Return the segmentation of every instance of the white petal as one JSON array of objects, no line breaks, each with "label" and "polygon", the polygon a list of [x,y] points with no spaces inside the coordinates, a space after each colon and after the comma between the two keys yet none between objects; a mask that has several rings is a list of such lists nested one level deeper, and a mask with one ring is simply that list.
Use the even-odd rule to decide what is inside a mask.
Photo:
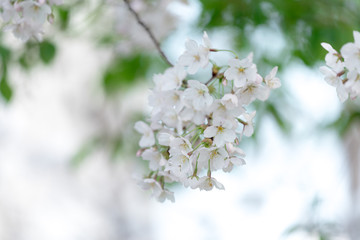
[{"label": "white petal", "polygon": [[135,123],[134,127],[136,131],[142,134],[143,134],[148,131],[151,130],[149,126],[145,123],[143,121],[139,121]]},{"label": "white petal", "polygon": [[205,46],[205,47],[210,48],[211,48],[211,43],[209,38],[206,32],[207,31],[204,31],[203,38],[203,42]]},{"label": "white petal", "polygon": [[323,48],[329,52],[336,52],[330,44],[323,42],[322,41],[321,45]]},{"label": "white petal", "polygon": [[157,135],[157,137],[159,144],[165,146],[169,146],[172,139],[173,141],[174,137],[173,135],[172,137],[172,135],[168,133],[162,132]]},{"label": "white petal", "polygon": [[185,44],[186,49],[192,52],[197,51],[198,49],[198,45],[196,41],[192,40],[187,40]]},{"label": "white petal", "polygon": [[231,67],[236,68],[240,67],[240,61],[241,60],[237,59],[233,58],[235,59],[231,59],[228,61],[228,65]]},{"label": "white petal", "polygon": [[153,132],[149,132],[151,133],[147,136],[148,135],[143,135],[141,139],[140,140],[139,145],[141,148],[150,147],[154,145],[155,144],[155,140]]},{"label": "white petal", "polygon": [[204,136],[205,138],[209,138],[213,137],[217,134],[218,128],[214,126],[210,126],[206,128],[204,132]]},{"label": "white petal", "polygon": [[224,185],[216,180],[217,179],[213,178],[211,179],[216,188],[220,189],[221,190],[225,190]]},{"label": "white petal", "polygon": [[358,48],[359,46],[360,48],[360,33],[357,31],[353,31],[354,41]]}]

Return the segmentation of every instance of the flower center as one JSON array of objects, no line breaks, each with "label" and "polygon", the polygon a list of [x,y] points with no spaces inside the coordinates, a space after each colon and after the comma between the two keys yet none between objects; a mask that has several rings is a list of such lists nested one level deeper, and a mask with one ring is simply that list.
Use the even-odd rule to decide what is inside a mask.
[{"label": "flower center", "polygon": [[245,71],[245,69],[241,67],[239,68],[238,69],[239,73],[244,73]]},{"label": "flower center", "polygon": [[218,133],[222,133],[224,130],[225,129],[221,126],[219,126],[217,132]]},{"label": "flower center", "polygon": [[214,159],[219,153],[218,154],[218,149],[217,149],[215,150],[214,150],[210,152],[210,157],[209,155],[210,159]]},{"label": "flower center", "polygon": [[194,55],[194,57],[195,61],[199,62],[200,60],[200,56],[198,55]]}]

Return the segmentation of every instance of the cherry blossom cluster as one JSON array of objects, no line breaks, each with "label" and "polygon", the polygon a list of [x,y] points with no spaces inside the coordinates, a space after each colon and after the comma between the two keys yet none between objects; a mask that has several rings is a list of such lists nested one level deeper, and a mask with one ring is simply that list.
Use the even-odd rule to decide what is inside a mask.
[{"label": "cherry blossom cluster", "polygon": [[33,37],[38,40],[41,40],[43,33],[43,27],[46,21],[52,23],[53,17],[51,7],[54,5],[61,5],[63,0],[0,0],[0,16],[2,21],[3,29],[6,31],[10,31],[18,38],[24,41],[26,41]]},{"label": "cherry blossom cluster", "polygon": [[360,33],[356,31],[353,32],[354,38],[354,42],[347,43],[340,48],[340,53],[333,49],[331,45],[327,43],[322,43],[323,48],[327,50],[328,52],[325,57],[326,64],[327,66],[320,67],[320,71],[325,75],[325,81],[332,86],[336,87],[337,94],[341,102],[346,101],[349,97],[353,99],[360,95]]},{"label": "cherry blossom cluster", "polygon": [[[264,101],[269,97],[270,90],[280,87],[280,80],[276,77],[277,67],[273,68],[269,74],[264,78],[258,74],[257,67],[253,62],[253,54],[241,59],[236,56],[231,58],[226,66],[219,66],[210,58],[210,54],[225,50],[213,49],[206,33],[204,33],[202,45],[193,40],[187,40],[185,52],[180,56],[176,65],[167,69],[164,73],[153,75],[154,87],[149,98],[149,103],[152,109],[148,122],[138,121],[135,125],[135,129],[142,134],[139,144],[141,148],[138,152],[138,156],[149,162],[150,173],[141,180],[141,184],[144,189],[152,189],[153,196],[162,202],[166,199],[174,201],[174,193],[165,188],[168,183],[177,182],[193,189],[208,190],[215,188],[224,189],[223,185],[214,178],[212,173],[218,170],[229,172],[236,166],[245,164],[244,158],[246,154],[238,147],[243,135],[250,137],[254,131],[253,120],[256,112],[248,112],[245,107],[257,99]],[[194,74],[211,64],[213,68],[207,67],[205,71],[211,68],[211,77],[203,81],[194,78]]]}]

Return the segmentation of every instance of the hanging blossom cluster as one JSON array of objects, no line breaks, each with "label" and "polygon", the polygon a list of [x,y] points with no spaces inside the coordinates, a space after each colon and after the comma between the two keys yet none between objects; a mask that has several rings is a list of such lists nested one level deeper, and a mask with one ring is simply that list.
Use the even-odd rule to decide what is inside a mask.
[{"label": "hanging blossom cluster", "polygon": [[[252,54],[243,59],[231,58],[226,66],[217,66],[214,61],[210,59],[210,54],[224,50],[213,49],[206,33],[204,33],[202,45],[193,40],[188,40],[185,45],[187,50],[180,56],[176,65],[168,69],[162,74],[154,74],[153,81],[155,85],[149,98],[149,103],[153,109],[148,123],[141,121],[136,122],[135,129],[142,134],[139,144],[141,148],[138,152],[138,156],[149,162],[150,173],[139,184],[145,189],[152,189],[154,197],[163,202],[166,198],[174,202],[174,193],[165,188],[168,183],[177,182],[193,189],[208,190],[215,188],[224,189],[224,186],[213,177],[212,172],[219,170],[230,172],[236,166],[245,164],[244,158],[246,154],[238,147],[243,135],[250,137],[254,131],[253,120],[256,112],[248,112],[245,107],[257,99],[264,101],[269,97],[270,90],[280,87],[280,80],[276,77],[277,67],[273,68],[271,72],[264,78],[258,74],[257,67],[253,62]],[[204,81],[194,79],[192,75],[212,62],[212,77]]]},{"label": "hanging blossom cluster", "polygon": [[24,41],[26,41],[33,37],[38,40],[41,40],[43,33],[43,27],[46,21],[53,23],[53,17],[51,7],[54,5],[58,5],[62,4],[63,0],[0,0],[0,16],[2,21],[3,29],[6,31],[10,31],[18,38]]},{"label": "hanging blossom cluster", "polygon": [[341,102],[345,101],[349,98],[354,99],[360,95],[360,33],[356,31],[353,32],[354,38],[354,42],[347,43],[340,48],[340,53],[333,49],[331,45],[327,43],[322,43],[323,48],[327,50],[328,52],[325,57],[326,64],[327,66],[320,67],[320,71],[325,75],[325,81],[332,86],[336,87],[337,94]]}]

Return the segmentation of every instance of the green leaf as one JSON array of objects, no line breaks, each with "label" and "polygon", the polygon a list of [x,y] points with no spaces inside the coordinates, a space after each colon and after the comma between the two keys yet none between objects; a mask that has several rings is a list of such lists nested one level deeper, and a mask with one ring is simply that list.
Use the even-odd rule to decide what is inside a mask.
[{"label": "green leaf", "polygon": [[7,48],[3,46],[0,45],[0,54],[2,61],[7,62],[10,60],[11,55],[11,51]]},{"label": "green leaf", "polygon": [[60,7],[58,7],[57,10],[59,19],[60,29],[65,30],[68,28],[70,17],[70,12],[68,8]]},{"label": "green leaf", "polygon": [[6,73],[3,73],[3,76],[0,83],[0,92],[4,99],[8,102],[11,100],[13,93],[12,89],[9,85],[7,80]]},{"label": "green leaf", "polygon": [[54,59],[56,52],[56,48],[54,44],[49,41],[45,40],[39,44],[39,52],[41,60],[46,64],[48,64]]}]

